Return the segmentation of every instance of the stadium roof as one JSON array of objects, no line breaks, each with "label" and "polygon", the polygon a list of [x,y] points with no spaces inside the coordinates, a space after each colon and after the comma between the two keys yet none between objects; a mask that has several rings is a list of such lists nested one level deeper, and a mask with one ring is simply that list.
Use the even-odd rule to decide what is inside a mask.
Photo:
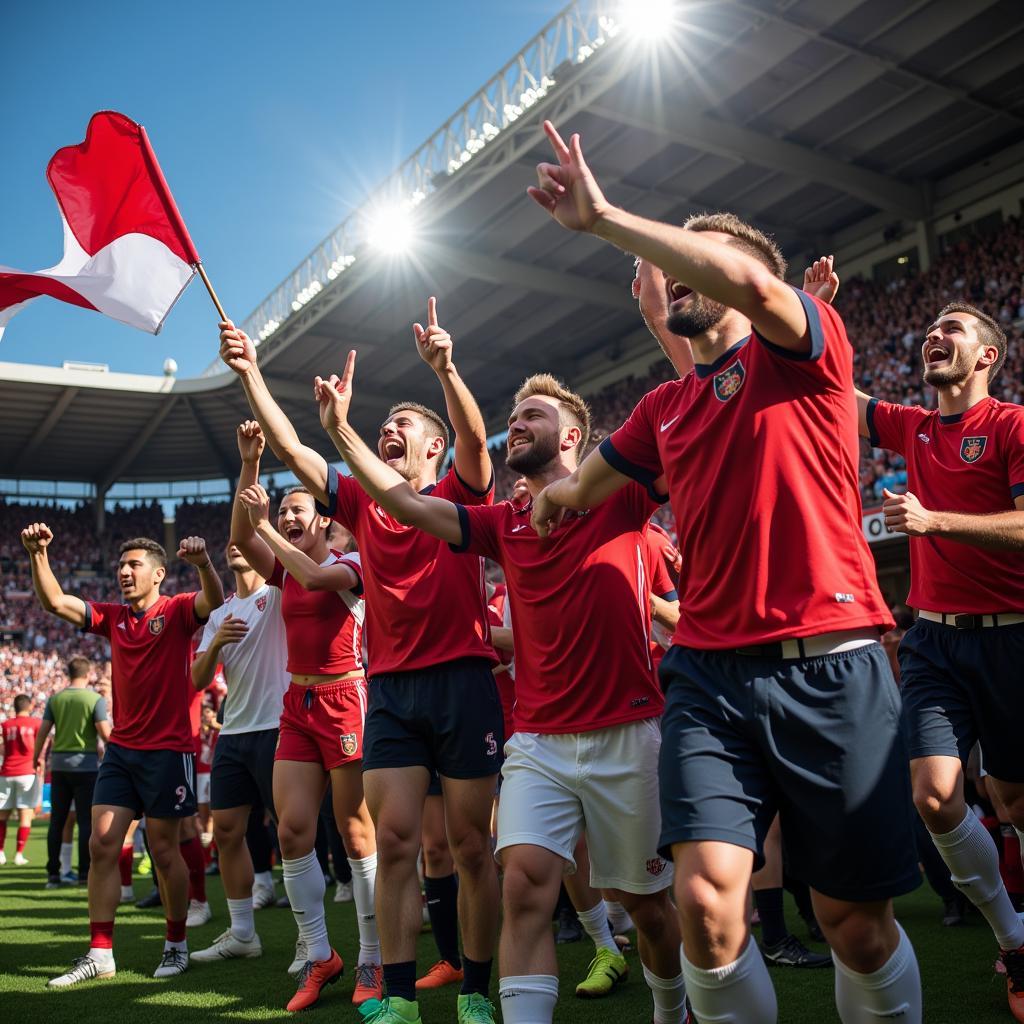
[{"label": "stadium roof", "polygon": [[[676,221],[697,209],[730,209],[774,233],[792,259],[912,228],[915,223],[954,211],[964,198],[1019,181],[1024,145],[1023,5],[1016,0],[721,0],[678,4],[677,25],[642,44],[612,2],[571,4],[414,154],[374,196],[326,239],[250,317],[246,328],[261,341],[263,371],[305,440],[336,458],[319,427],[309,388],[312,375],[339,368],[349,347],[359,349],[355,406],[359,428],[372,436],[385,409],[398,398],[438,404],[437,384],[413,351],[409,323],[423,318],[426,295],[438,294],[442,322],[456,338],[458,365],[493,423],[499,423],[514,384],[526,373],[547,368],[578,385],[596,381],[654,345],[641,327],[629,293],[630,263],[605,244],[558,230],[523,194],[537,160],[549,158],[538,124],[545,117],[581,133],[588,158],[611,199],[649,217]],[[249,413],[237,381],[218,366],[189,380],[0,363],[0,477],[89,481],[98,484],[234,476],[234,425]],[[366,240],[368,224],[385,209],[416,228],[417,240],[406,258],[379,256]]]}]

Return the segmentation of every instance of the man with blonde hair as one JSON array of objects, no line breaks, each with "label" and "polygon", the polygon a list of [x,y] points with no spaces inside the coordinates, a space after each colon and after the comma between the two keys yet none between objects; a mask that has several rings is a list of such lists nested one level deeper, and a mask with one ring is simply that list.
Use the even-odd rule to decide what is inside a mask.
[{"label": "man with blonde hair", "polygon": [[[506,1024],[551,1022],[557,997],[556,957],[550,923],[563,872],[575,869],[573,852],[584,827],[588,835],[592,886],[614,892],[636,922],[645,977],[653,993],[655,1024],[679,1024],[685,1015],[677,920],[667,897],[673,868],[657,854],[660,819],[657,795],[657,763],[663,702],[650,657],[650,566],[643,535],[656,504],[634,483],[598,508],[567,515],[546,541],[530,525],[531,505],[467,506],[418,491],[370,451],[347,421],[356,354],[351,352],[342,378],[316,381],[322,421],[357,480],[391,517],[447,541],[454,551],[490,557],[504,568],[510,599],[516,672],[515,732],[506,744],[496,853],[504,868],[504,922],[500,946],[502,1016]],[[590,415],[585,401],[549,374],[528,378],[515,396],[507,438],[507,465],[525,477],[531,498],[549,482],[571,475],[589,439]],[[591,972],[608,975],[608,989],[627,973],[623,957],[602,949]]]}]

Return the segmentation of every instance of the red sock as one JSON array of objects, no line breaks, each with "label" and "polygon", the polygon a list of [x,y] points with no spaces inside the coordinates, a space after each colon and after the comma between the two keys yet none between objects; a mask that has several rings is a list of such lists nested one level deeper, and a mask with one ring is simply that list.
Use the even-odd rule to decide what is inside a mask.
[{"label": "red sock", "polygon": [[1000,865],[1005,887],[1007,891],[1015,894],[1024,893],[1024,866],[1022,866],[1020,840],[1012,826],[1006,826],[1002,833],[1002,856]]},{"label": "red sock", "polygon": [[30,833],[30,827],[24,826],[20,826],[17,831],[16,850],[17,853],[22,853],[28,840]]},{"label": "red sock", "polygon": [[180,849],[189,873],[190,899],[200,902],[206,902],[205,867],[202,846],[198,838],[195,837],[180,844]]},{"label": "red sock", "polygon": [[112,949],[113,941],[114,920],[108,921],[90,921],[90,948]]},{"label": "red sock", "polygon": [[133,853],[133,845],[124,845],[121,850],[118,860],[121,886],[132,887]]},{"label": "red sock", "polygon": [[170,942],[178,943],[186,941],[186,918],[176,921],[166,919],[166,940]]},{"label": "red sock", "polygon": [[7,821],[5,820],[0,823],[0,850],[1,852],[5,843],[7,828]]}]

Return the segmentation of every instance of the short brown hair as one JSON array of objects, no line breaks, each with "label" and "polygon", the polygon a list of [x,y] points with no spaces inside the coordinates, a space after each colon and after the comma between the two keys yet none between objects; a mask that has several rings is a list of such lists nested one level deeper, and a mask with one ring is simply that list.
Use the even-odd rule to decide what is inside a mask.
[{"label": "short brown hair", "polygon": [[88,675],[91,669],[92,663],[88,658],[82,655],[74,655],[68,660],[66,668],[67,674],[70,679],[74,680]]},{"label": "short brown hair", "polygon": [[534,374],[525,380],[514,396],[513,405],[517,406],[525,399],[539,395],[555,399],[559,404],[560,417],[563,423],[569,422],[580,429],[581,437],[576,447],[577,454],[585,451],[589,440],[591,425],[591,413],[586,401],[580,396],[570,390],[560,381],[549,373]]},{"label": "short brown hair", "polygon": [[961,313],[973,316],[978,322],[977,333],[984,344],[993,345],[997,348],[998,353],[996,361],[989,367],[988,376],[989,381],[994,380],[1004,364],[1007,353],[1007,340],[1006,335],[996,320],[977,308],[966,303],[954,302],[948,304],[940,310],[936,320],[953,313]]},{"label": "short brown hair", "polygon": [[779,247],[771,237],[748,224],[732,213],[718,212],[691,215],[682,226],[686,230],[701,232],[716,232],[731,235],[737,240],[736,247],[763,264],[779,279],[784,279],[787,267],[787,263]]},{"label": "short brown hair", "polygon": [[131,550],[141,550],[147,553],[154,564],[158,567],[166,568],[167,562],[167,556],[164,547],[150,538],[137,537],[123,542],[119,548],[119,556]]},{"label": "short brown hair", "polygon": [[435,411],[419,403],[413,402],[401,402],[392,406],[387,414],[389,419],[400,411],[409,411],[417,414],[426,421],[428,429],[434,428],[434,436],[440,436],[444,441],[444,452],[449,447],[450,439],[448,427],[444,419]]},{"label": "short brown hair", "polygon": [[13,707],[16,713],[19,713],[29,709],[32,703],[31,698],[26,694],[22,693],[15,696],[13,700]]}]

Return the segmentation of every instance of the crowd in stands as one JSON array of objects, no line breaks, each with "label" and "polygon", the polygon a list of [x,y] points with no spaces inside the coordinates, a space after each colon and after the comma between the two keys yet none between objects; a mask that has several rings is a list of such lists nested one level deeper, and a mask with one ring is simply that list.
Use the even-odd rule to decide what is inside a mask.
[{"label": "crowd in stands", "polygon": [[[936,312],[949,302],[963,301],[982,308],[1002,321],[1009,340],[1007,360],[992,393],[1000,400],[1024,404],[1024,234],[1020,218],[1010,218],[995,232],[959,241],[940,255],[926,272],[884,282],[844,278],[836,302],[855,352],[855,384],[865,392],[891,402],[929,405],[935,399],[922,383],[920,350],[924,332]],[[28,692],[41,710],[46,694],[64,684],[62,660],[74,651],[105,659],[105,641],[82,634],[42,611],[31,597],[31,580],[18,535],[27,522],[44,519],[56,532],[50,562],[63,586],[89,600],[117,600],[117,589],[111,571],[120,541],[137,535],[164,539],[163,510],[157,501],[126,507],[116,505],[107,512],[105,538],[97,538],[93,505],[22,504],[0,498],[0,711],[7,712],[15,693]],[[641,396],[668,378],[669,364],[659,359],[643,376],[622,379],[589,398],[593,414],[592,445],[623,422]],[[222,565],[230,525],[230,502],[185,499],[176,509],[175,536],[203,535],[217,563]],[[907,481],[902,458],[864,445],[861,472],[861,495],[866,508],[879,504],[883,487],[898,488]],[[498,500],[511,496],[516,476],[506,468],[503,443],[492,451]],[[164,593],[195,585],[193,569],[171,557]],[[670,512],[659,513],[659,521],[674,536]]]}]

